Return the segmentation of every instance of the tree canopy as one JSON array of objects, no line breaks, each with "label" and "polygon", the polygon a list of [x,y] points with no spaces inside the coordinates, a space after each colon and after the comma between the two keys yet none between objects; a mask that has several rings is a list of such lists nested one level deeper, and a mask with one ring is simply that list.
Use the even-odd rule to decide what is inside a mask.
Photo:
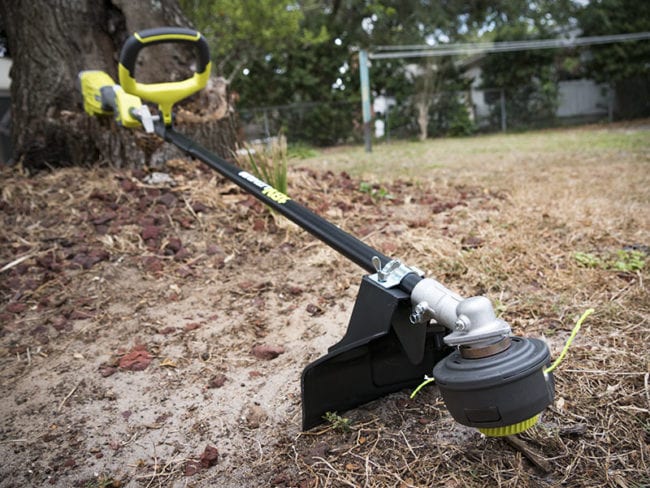
[{"label": "tree canopy", "polygon": [[[231,83],[231,89],[238,94],[240,108],[318,103],[327,105],[318,109],[326,114],[293,120],[293,124],[321,144],[331,143],[353,126],[351,108],[359,102],[357,50],[387,45],[440,45],[457,42],[526,40],[645,31],[650,31],[650,5],[632,0],[498,0],[363,0],[298,0],[181,0],[180,4],[195,24],[211,41],[216,70]],[[595,46],[588,49],[528,51],[490,55],[484,66],[483,86],[509,90],[517,107],[533,114],[554,114],[558,79],[588,76],[597,80],[612,81],[633,76],[648,76],[647,60],[650,55],[650,42],[640,41],[636,43]],[[429,118],[428,133],[438,134],[450,121],[431,123],[449,117],[442,112],[460,113],[456,106],[440,94],[466,89],[467,81],[460,76],[459,57],[447,58],[375,60],[372,64],[371,89],[375,95],[387,94],[399,100],[402,113],[393,114],[417,126],[417,118]],[[333,133],[325,136],[323,122],[340,114],[332,126]]]}]

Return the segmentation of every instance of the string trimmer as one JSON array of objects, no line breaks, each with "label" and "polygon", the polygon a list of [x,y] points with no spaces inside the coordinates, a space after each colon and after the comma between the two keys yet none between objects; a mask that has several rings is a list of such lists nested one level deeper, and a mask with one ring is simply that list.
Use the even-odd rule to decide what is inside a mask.
[{"label": "string trimmer", "polygon": [[[368,272],[362,279],[347,331],[339,342],[330,347],[327,354],[304,368],[301,381],[302,403],[302,426],[305,430],[321,423],[326,412],[343,412],[390,393],[418,385],[426,375],[432,375],[452,416],[462,424],[475,427],[487,435],[508,435],[523,431],[537,422],[540,414],[553,400],[553,378],[547,367],[550,360],[549,350],[542,340],[512,336],[510,326],[496,316],[490,301],[482,296],[463,298],[432,278],[426,278],[420,270],[384,255],[296,202],[261,179],[213,154],[174,129],[172,111],[174,104],[205,87],[211,68],[208,45],[204,37],[196,31],[182,28],[160,28],[138,32],[128,38],[121,52],[119,67],[119,85],[102,71],[82,71],[79,76],[85,111],[92,115],[112,114],[122,127],[143,127],[146,132],[154,133],[210,167]],[[187,43],[195,46],[198,59],[194,75],[184,81],[152,84],[137,83],[135,76],[136,60],[141,49],[160,43]],[[157,104],[159,114],[154,115],[141,99]]]}]

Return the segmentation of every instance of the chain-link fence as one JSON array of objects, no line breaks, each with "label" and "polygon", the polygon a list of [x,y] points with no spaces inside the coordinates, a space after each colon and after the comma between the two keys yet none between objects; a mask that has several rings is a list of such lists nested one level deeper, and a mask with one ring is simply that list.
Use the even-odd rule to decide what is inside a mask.
[{"label": "chain-link fence", "polygon": [[238,109],[242,136],[248,142],[262,142],[267,141],[282,134],[292,143],[302,142],[317,146],[329,146],[342,143],[358,141],[361,137],[361,106],[359,101],[347,102],[310,102],[287,105],[249,108]]},{"label": "chain-link fence", "polygon": [[[379,141],[425,137],[459,136],[502,131],[522,130],[609,121],[650,116],[650,80],[641,80],[615,86],[590,80],[571,80],[543,86],[532,84],[509,89],[497,88],[472,88],[464,91],[435,93],[430,96],[424,109],[415,103],[416,96],[399,99],[388,94],[374,97],[372,130],[374,138]],[[239,110],[245,140],[264,140],[284,133],[290,143],[302,142],[317,146],[325,146],[363,140],[360,100],[346,102],[324,103],[315,102],[269,107],[261,107]],[[426,109],[426,118],[421,117]]]}]

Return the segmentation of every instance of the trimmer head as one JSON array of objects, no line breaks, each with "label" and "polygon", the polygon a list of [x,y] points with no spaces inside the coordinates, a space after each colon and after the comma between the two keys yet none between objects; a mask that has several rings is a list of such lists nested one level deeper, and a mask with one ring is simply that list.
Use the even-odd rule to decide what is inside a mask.
[{"label": "trimmer head", "polygon": [[[455,420],[464,425],[470,426],[489,436],[511,435],[528,429],[538,421],[539,415],[553,400],[553,377],[545,372],[551,356],[544,341],[509,336],[509,325],[495,317],[490,302],[483,297],[461,298],[431,279],[418,281],[410,295],[386,279],[383,283],[375,275],[364,277],[346,334],[341,341],[329,349],[328,354],[307,366],[302,377],[303,429],[309,429],[322,422],[326,412],[341,412],[396,391],[417,386],[425,375],[433,375],[448,409]],[[455,331],[451,333],[441,325],[429,321],[435,317],[442,323],[454,323]],[[425,305],[411,307],[413,300]],[[436,304],[435,311],[426,300]],[[431,310],[429,317],[424,310]]]},{"label": "trimmer head", "polygon": [[461,424],[474,427],[486,435],[491,436],[511,435],[527,429],[536,423],[540,413],[553,401],[553,390],[554,384],[552,375],[544,372],[550,361],[550,353],[545,343],[538,339],[529,339],[518,337],[508,337],[504,341],[508,343],[504,350],[484,356],[467,356],[461,347],[435,366],[433,373],[442,396],[451,415]]}]

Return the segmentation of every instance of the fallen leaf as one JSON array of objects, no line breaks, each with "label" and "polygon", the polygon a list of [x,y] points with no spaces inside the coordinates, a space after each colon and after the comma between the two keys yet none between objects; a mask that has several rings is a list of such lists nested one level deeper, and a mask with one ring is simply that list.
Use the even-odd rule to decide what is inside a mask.
[{"label": "fallen leaf", "polygon": [[167,367],[176,368],[177,366],[177,364],[170,358],[166,358],[160,363],[160,367]]}]

